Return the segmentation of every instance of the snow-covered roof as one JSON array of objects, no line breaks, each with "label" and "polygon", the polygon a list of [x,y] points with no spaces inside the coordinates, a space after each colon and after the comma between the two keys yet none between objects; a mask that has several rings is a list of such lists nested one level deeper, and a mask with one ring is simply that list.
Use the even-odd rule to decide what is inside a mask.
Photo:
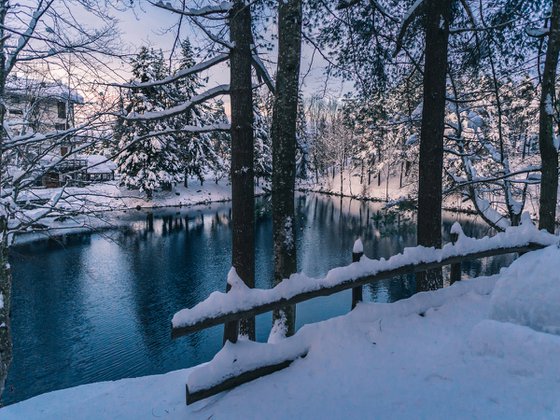
[{"label": "snow-covered roof", "polygon": [[106,173],[110,173],[118,168],[117,167],[116,163],[112,161],[101,155],[80,155],[80,158],[84,158],[87,159],[87,173],[92,174]]},{"label": "snow-covered roof", "polygon": [[87,174],[93,174],[110,173],[118,168],[117,167],[116,163],[101,155],[73,154],[64,160],[58,153],[52,153],[46,155],[40,159],[40,165],[44,168],[48,167],[54,164],[58,167],[60,165],[64,165],[73,161],[77,163],[81,168],[86,169]]},{"label": "snow-covered roof", "polygon": [[6,82],[6,92],[13,95],[38,97],[45,98],[52,98],[66,101],[68,100],[74,103],[82,104],[84,103],[84,99],[78,92],[67,85],[59,81],[49,81],[17,76],[14,75],[9,77]]}]

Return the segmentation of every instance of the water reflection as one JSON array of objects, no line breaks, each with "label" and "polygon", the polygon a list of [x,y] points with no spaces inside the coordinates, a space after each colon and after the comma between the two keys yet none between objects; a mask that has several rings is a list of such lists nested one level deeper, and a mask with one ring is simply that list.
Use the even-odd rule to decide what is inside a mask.
[{"label": "water reflection", "polygon": [[[159,373],[194,365],[210,359],[221,346],[221,327],[216,327],[173,341],[170,337],[170,320],[173,313],[184,307],[194,305],[216,290],[224,290],[231,257],[231,206],[222,203],[195,209],[168,209],[148,213],[130,212],[123,216],[128,221],[125,227],[102,233],[75,235],[21,245],[14,249],[11,258],[14,273],[13,300],[14,359],[3,403],[12,403],[46,391],[92,382]],[[362,238],[366,255],[373,258],[388,257],[415,243],[415,217],[412,212],[400,209],[384,210],[381,204],[315,195],[299,195],[296,201],[298,258],[300,270],[311,276],[322,276],[332,267],[349,264],[353,242],[358,236]],[[272,287],[272,257],[270,203],[267,198],[260,198],[257,205],[256,246],[256,287]],[[329,297],[321,298],[298,305],[298,326],[348,312],[350,305],[350,291]],[[410,296],[414,289],[414,277],[404,276],[368,286],[364,293],[365,300],[392,301]],[[443,232],[448,232],[452,222],[459,220],[467,234],[478,237],[488,233],[485,227],[468,215],[445,214]],[[494,273],[510,261],[510,256],[464,263],[465,272],[472,276],[482,273]],[[267,337],[271,320],[270,313],[257,318],[257,338],[264,341]]]}]

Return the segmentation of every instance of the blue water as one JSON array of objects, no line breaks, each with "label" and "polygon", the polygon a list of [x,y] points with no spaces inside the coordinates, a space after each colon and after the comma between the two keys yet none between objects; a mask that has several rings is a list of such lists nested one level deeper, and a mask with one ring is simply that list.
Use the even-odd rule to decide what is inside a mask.
[{"label": "blue water", "polygon": [[[175,340],[171,340],[170,319],[177,310],[197,304],[215,290],[224,290],[231,254],[230,205],[222,203],[199,208],[162,210],[150,215],[139,210],[123,214],[125,227],[100,233],[85,233],[29,243],[14,248],[11,257],[13,272],[13,300],[12,319],[14,355],[3,403],[9,404],[49,391],[94,382],[161,373],[192,366],[211,359],[221,346],[222,327],[216,327]],[[315,195],[300,195],[297,199],[297,240],[299,269],[309,275],[322,276],[331,268],[350,263],[353,241],[360,235],[364,243],[365,254],[370,257],[388,257],[416,243],[414,217],[409,212],[383,210],[381,204]],[[256,287],[271,288],[272,274],[271,220],[267,198],[258,200],[256,235]],[[297,326],[349,312],[350,291],[297,305]],[[405,277],[365,287],[364,300],[393,301],[410,296],[415,288],[413,276]],[[501,266],[509,262],[507,257],[464,264],[465,271],[472,275],[497,272]],[[471,217],[446,214],[444,231],[448,231],[450,224],[459,218],[467,233],[482,237],[488,230]],[[266,314],[257,318],[257,339],[267,340],[272,316]]]}]

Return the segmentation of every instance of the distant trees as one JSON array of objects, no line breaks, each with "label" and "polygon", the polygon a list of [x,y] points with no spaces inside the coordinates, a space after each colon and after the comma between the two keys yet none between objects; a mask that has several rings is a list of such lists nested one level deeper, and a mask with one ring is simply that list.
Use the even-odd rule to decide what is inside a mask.
[{"label": "distant trees", "polygon": [[262,92],[262,89],[257,89],[253,95],[254,121],[253,125],[254,131],[254,167],[257,183],[262,179],[270,182],[272,173],[272,140],[271,136],[272,114],[273,96],[267,92]]},{"label": "distant trees", "polygon": [[[367,127],[359,127],[358,137],[370,136],[370,143],[380,142],[383,148],[360,140],[359,154],[369,170],[379,174],[380,164],[386,169],[391,165],[387,145],[393,151],[402,150],[400,166],[408,167],[405,173],[419,176],[419,217],[426,213],[434,223],[419,223],[419,234],[435,244],[441,241],[436,205],[440,182],[436,178],[426,183],[423,175],[439,173],[434,166],[435,158],[443,163],[445,194],[462,194],[492,227],[500,229],[519,222],[527,198],[534,200],[538,191],[532,186],[539,183],[536,173],[541,169],[535,159],[537,118],[548,127],[541,132],[549,136],[543,144],[541,214],[556,208],[556,187],[550,183],[557,179],[557,152],[552,141],[557,132],[554,88],[550,89],[550,64],[558,61],[544,56],[544,50],[551,54],[554,47],[554,1],[496,1],[491,4],[475,1],[389,1],[381,3],[356,0],[342,0],[332,5],[310,1],[306,38],[329,63],[328,72],[355,82],[356,92],[354,99],[364,111],[356,115],[371,116]],[[432,39],[442,38],[435,44],[440,51],[440,64],[435,66],[439,82],[438,93],[434,96],[431,88],[435,86],[428,64],[431,60]],[[550,102],[542,95],[540,119],[535,106],[535,90],[539,97],[541,88],[551,91]],[[391,96],[401,101],[400,107],[385,108],[382,104]],[[424,101],[440,100],[439,105],[422,105],[417,93],[424,91]],[[541,226],[550,225],[550,217],[540,214]],[[429,146],[435,138],[439,138],[436,150]],[[438,130],[428,135],[437,119]],[[422,34],[427,31],[433,34],[424,41]],[[421,155],[418,161],[414,155],[414,149]],[[427,195],[424,187],[435,189]],[[445,60],[443,50],[450,50]],[[375,112],[381,108],[388,112]],[[380,151],[373,154],[366,150]]]}]

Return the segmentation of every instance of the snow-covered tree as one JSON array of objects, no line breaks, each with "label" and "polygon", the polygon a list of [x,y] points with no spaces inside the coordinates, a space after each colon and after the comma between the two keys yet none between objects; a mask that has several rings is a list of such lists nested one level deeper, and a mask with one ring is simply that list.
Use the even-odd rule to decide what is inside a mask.
[{"label": "snow-covered tree", "polygon": [[254,169],[257,182],[261,179],[269,181],[272,173],[272,143],[271,134],[272,112],[272,96],[262,92],[256,91],[253,96],[254,122],[253,121],[254,135]]},{"label": "snow-covered tree", "polygon": [[[181,160],[175,137],[172,132],[176,129],[176,121],[172,119],[162,119],[151,121],[119,119],[115,127],[115,138],[118,142],[121,152],[118,159],[118,165],[121,176],[121,184],[131,188],[137,188],[146,193],[147,197],[151,198],[154,191],[162,187],[167,188],[179,181],[182,170]],[[123,113],[128,116],[133,115],[140,115],[150,112],[164,111],[173,103],[166,89],[151,86],[131,89],[125,99]],[[157,51],[151,48],[142,47],[136,57],[131,60],[133,80],[142,83],[163,79],[168,73],[161,50]]]},{"label": "snow-covered tree", "polygon": [[[180,131],[183,126],[201,126],[207,124],[212,124],[211,109],[208,104],[204,103],[192,107],[174,118],[174,126],[179,132],[174,135],[181,162],[185,187],[189,176],[195,176],[202,183],[205,178],[205,174],[213,170],[218,164],[219,157],[213,147],[212,137],[211,133],[194,133],[186,131]],[[194,73],[177,80],[173,87],[174,89],[172,100],[176,104],[184,103],[191,100],[203,85],[198,74]],[[181,44],[181,53],[178,67],[174,73],[193,67],[196,63],[193,50],[189,39],[185,38]]]},{"label": "snow-covered tree", "polygon": [[296,178],[305,180],[309,177],[310,165],[309,159],[310,147],[310,140],[307,128],[307,122],[305,112],[305,108],[304,99],[301,91],[298,97],[297,124],[296,127],[297,147],[296,152]]}]

